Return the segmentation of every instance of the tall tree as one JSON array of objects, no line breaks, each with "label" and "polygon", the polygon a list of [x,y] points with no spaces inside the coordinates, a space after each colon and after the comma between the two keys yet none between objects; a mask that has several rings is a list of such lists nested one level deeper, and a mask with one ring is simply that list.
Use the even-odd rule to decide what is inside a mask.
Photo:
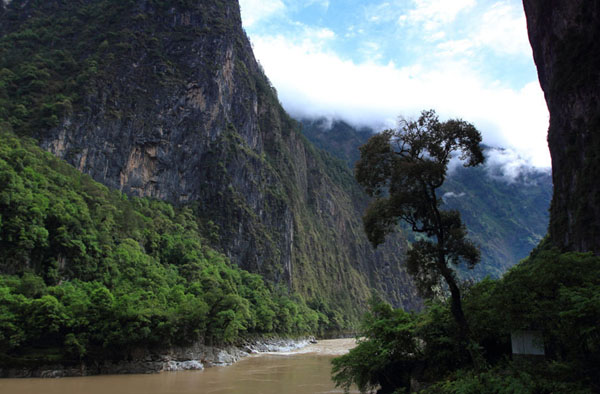
[{"label": "tall tree", "polygon": [[370,138],[368,142],[360,148],[361,157],[355,168],[356,179],[374,199],[368,208],[363,218],[365,230],[370,241],[375,247],[383,242],[387,234],[393,232],[400,221],[407,223],[413,231],[426,236],[413,243],[407,257],[408,270],[414,278],[419,289],[424,296],[430,296],[444,279],[451,296],[451,311],[458,326],[461,342],[469,339],[469,327],[461,305],[461,294],[455,273],[451,266],[464,262],[471,268],[480,261],[480,253],[476,246],[467,239],[467,231],[457,211],[440,209],[444,200],[436,193],[445,181],[450,160],[458,155],[466,167],[476,166],[484,162],[481,146],[481,134],[473,125],[461,120],[440,121],[434,110],[422,111],[418,120],[401,120],[398,129],[385,131]]}]

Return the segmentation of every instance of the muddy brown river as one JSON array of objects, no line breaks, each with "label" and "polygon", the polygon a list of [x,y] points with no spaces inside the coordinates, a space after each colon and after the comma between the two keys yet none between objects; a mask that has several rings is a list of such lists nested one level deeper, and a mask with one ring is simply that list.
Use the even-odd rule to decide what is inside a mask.
[{"label": "muddy brown river", "polygon": [[113,375],[52,379],[0,379],[0,393],[5,394],[302,394],[325,393],[342,393],[343,390],[336,388],[330,377],[331,367],[330,361],[334,357],[345,353],[354,346],[354,339],[323,340],[323,341],[289,353],[268,353],[250,356],[231,366],[210,368],[200,371],[167,372],[149,375]]}]

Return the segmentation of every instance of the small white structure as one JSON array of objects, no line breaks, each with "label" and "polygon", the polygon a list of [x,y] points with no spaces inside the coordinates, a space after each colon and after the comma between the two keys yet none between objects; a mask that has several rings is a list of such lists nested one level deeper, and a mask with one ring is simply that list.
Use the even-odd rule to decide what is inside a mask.
[{"label": "small white structure", "polygon": [[512,355],[527,356],[544,356],[545,354],[543,337],[541,331],[515,331],[511,333]]}]

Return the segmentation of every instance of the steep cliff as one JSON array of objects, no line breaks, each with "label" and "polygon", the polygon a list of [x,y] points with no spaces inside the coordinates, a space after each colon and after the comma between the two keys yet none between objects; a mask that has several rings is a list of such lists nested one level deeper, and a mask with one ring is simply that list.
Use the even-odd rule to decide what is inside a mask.
[{"label": "steep cliff", "polygon": [[355,313],[374,288],[396,305],[415,306],[414,291],[401,263],[405,241],[397,237],[380,250],[374,252],[363,234],[360,217],[367,201],[344,165],[312,146],[300,133],[297,125],[280,106],[275,92],[253,56],[251,46],[242,28],[237,0],[200,1],[118,0],[50,1],[15,0],[3,4],[0,16],[2,85],[7,89],[0,97],[3,110],[0,119],[19,134],[35,136],[43,147],[104,184],[132,195],[155,198],[192,207],[211,242],[241,267],[261,274],[274,283],[284,283],[318,305],[321,300]]},{"label": "steep cliff", "polygon": [[[467,276],[480,280],[486,276],[499,277],[529,254],[547,233],[548,213],[552,191],[551,177],[548,172],[531,169],[523,173],[515,179],[508,180],[501,176],[501,169],[479,168],[464,168],[459,166],[450,173],[441,190],[446,208],[458,209],[468,229],[470,238],[479,246],[482,256],[481,262],[472,270],[462,272]],[[352,167],[360,156],[359,147],[365,143],[374,132],[368,128],[358,129],[342,121],[327,122],[323,119],[311,120],[303,119],[302,130],[309,140],[345,161]],[[486,147],[484,153],[489,156],[491,149]]]},{"label": "steep cliff", "polygon": [[600,3],[586,0],[524,0],[530,40],[540,80],[550,112],[550,125],[548,133],[548,141],[552,158],[554,191],[549,230],[551,241],[564,250],[600,252],[600,184],[597,179],[600,169]]}]

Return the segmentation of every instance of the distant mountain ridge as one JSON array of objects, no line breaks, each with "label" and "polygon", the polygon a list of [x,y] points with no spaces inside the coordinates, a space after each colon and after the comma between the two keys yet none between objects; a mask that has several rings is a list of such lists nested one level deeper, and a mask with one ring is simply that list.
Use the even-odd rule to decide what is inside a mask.
[{"label": "distant mountain ridge", "polygon": [[[447,208],[459,210],[473,240],[481,247],[482,261],[473,271],[465,271],[465,275],[478,279],[488,276],[499,277],[508,269],[527,256],[539,243],[547,233],[548,211],[552,194],[552,181],[549,172],[532,169],[510,181],[505,180],[502,174],[497,171],[491,174],[488,168],[466,168],[460,166],[452,170],[441,191]],[[365,143],[374,131],[365,127],[358,129],[343,121],[333,121],[322,119],[302,119],[302,130],[308,139],[318,146],[344,161],[352,168],[355,162],[361,156],[357,148]],[[488,156],[491,148],[486,148]]]}]

